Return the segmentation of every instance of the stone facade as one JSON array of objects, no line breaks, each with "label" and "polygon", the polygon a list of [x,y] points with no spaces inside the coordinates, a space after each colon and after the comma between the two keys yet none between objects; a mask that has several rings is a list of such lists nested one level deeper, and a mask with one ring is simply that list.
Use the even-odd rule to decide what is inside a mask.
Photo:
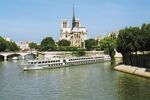
[{"label": "stone facade", "polygon": [[114,32],[109,32],[108,35],[108,37],[111,37],[115,39],[118,37],[119,31],[112,31]]},{"label": "stone facade", "polygon": [[61,24],[61,25],[60,40],[64,40],[63,39],[67,40],[71,42],[71,45],[69,46],[76,47],[85,48],[85,42],[84,42],[86,39],[87,33],[87,29],[85,27],[81,27],[80,22],[80,20],[76,19],[74,13],[74,9],[73,11],[73,16],[72,23],[72,27],[69,27],[68,22],[66,19],[63,20]]},{"label": "stone facade", "polygon": [[20,49],[24,51],[25,50],[30,50],[29,43],[30,42],[25,42],[21,41],[18,43],[17,44],[20,48]]}]

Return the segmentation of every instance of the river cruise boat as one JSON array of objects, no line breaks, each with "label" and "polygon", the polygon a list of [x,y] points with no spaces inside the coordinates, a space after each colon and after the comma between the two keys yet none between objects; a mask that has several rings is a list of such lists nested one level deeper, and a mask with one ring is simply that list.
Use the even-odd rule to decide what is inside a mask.
[{"label": "river cruise boat", "polygon": [[24,64],[23,65],[23,70],[35,70],[55,68],[62,67],[67,66],[65,67],[69,66],[73,66],[77,65],[88,64],[102,62],[109,61],[111,60],[110,56],[106,55],[102,55],[104,56],[99,56],[83,57],[78,57],[62,58],[53,58],[49,59],[37,60],[39,59],[33,60],[29,60]]}]

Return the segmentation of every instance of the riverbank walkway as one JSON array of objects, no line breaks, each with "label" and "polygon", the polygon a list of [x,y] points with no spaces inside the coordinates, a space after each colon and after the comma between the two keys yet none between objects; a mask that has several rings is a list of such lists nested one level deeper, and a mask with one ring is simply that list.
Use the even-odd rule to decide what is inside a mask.
[{"label": "riverbank walkway", "polygon": [[146,71],[146,68],[142,68],[134,66],[127,65],[121,64],[122,65],[118,65],[114,67],[115,70],[127,73],[139,76],[149,78],[150,80],[150,72]]}]

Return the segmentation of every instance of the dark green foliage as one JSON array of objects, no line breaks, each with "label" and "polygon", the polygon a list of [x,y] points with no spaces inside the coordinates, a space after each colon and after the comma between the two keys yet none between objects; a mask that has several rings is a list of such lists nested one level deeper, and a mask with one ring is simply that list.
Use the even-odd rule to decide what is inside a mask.
[{"label": "dark green foliage", "polygon": [[4,39],[4,37],[3,39],[0,35],[0,51],[5,51],[6,47],[6,43]]},{"label": "dark green foliage", "polygon": [[142,48],[146,51],[150,50],[150,24],[143,24],[141,28],[141,35],[144,47]]},{"label": "dark green foliage", "polygon": [[95,39],[87,39],[89,40],[85,40],[85,48],[88,50],[94,50],[94,47],[97,46],[97,43]]},{"label": "dark green foliage", "polygon": [[19,51],[19,48],[15,42],[9,42],[5,40],[5,39],[0,36],[0,50],[1,52],[8,51]]},{"label": "dark green foliage", "polygon": [[48,37],[44,38],[41,42],[41,50],[44,51],[52,51],[56,50],[56,47],[55,42],[52,37]]},{"label": "dark green foliage", "polygon": [[38,45],[36,43],[32,42],[30,44],[29,42],[29,47],[32,49],[38,49]]},{"label": "dark green foliage", "polygon": [[137,27],[131,27],[120,30],[119,33],[117,40],[117,51],[121,53],[123,56],[123,63],[126,63],[127,61],[127,56],[129,60],[130,59],[128,62],[130,62],[130,65],[133,65],[133,61],[132,56],[134,52],[136,56],[136,64],[138,67],[138,57],[137,52],[140,51],[143,53],[143,59],[142,61],[144,62],[144,66],[145,64],[144,60],[145,62],[144,58],[145,59],[144,55],[145,57],[144,51],[149,51],[150,49],[150,24],[143,24],[141,28]]},{"label": "dark green foliage", "polygon": [[10,42],[9,47],[9,51],[18,51],[19,49],[19,48],[16,44],[15,42]]},{"label": "dark green foliage", "polygon": [[0,43],[0,51],[5,51],[6,49],[6,43],[7,42],[3,41],[1,42]]},{"label": "dark green foliage", "polygon": [[70,46],[70,41],[64,39],[62,40],[61,40],[58,42],[58,46]]}]

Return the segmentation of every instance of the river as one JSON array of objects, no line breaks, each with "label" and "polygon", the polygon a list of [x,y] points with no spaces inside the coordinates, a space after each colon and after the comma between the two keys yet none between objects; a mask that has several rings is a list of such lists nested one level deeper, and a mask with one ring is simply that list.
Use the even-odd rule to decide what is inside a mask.
[{"label": "river", "polygon": [[8,61],[4,61],[6,62],[0,62],[0,100],[150,100],[150,80],[145,78],[140,77],[124,73],[113,70],[114,64],[114,63],[109,62],[77,66],[60,68],[47,70],[25,71],[27,72],[21,71],[23,70],[18,67],[18,62]]}]

